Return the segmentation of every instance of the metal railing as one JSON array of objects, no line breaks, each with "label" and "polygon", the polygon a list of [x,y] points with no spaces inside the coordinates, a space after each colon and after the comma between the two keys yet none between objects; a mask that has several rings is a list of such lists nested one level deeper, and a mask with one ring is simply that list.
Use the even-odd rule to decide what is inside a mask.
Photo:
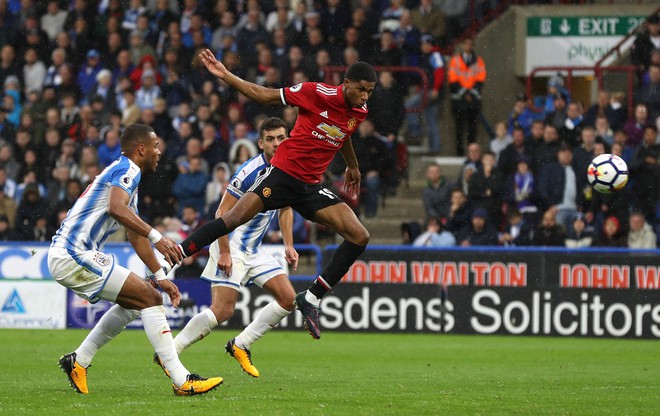
[{"label": "metal railing", "polygon": [[315,244],[294,244],[294,247],[301,257],[309,255],[313,255],[315,258],[315,271],[314,275],[310,275],[296,274],[291,272],[289,276],[291,280],[312,280],[316,278],[321,273],[322,269],[323,262],[322,252],[321,248]]}]

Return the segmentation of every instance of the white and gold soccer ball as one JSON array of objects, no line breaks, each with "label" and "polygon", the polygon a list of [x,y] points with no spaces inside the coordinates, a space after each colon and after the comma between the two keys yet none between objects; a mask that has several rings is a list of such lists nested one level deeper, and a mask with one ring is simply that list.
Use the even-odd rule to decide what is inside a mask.
[{"label": "white and gold soccer ball", "polygon": [[624,188],[628,181],[628,167],[624,160],[618,156],[611,154],[601,154],[593,159],[588,168],[587,172],[589,184],[598,192],[606,194],[610,194],[618,191]]}]

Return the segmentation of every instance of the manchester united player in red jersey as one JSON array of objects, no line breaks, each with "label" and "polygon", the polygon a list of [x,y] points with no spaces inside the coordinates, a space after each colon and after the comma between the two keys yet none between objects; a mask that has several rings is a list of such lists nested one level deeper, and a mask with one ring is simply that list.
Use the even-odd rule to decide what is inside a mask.
[{"label": "manchester united player in red jersey", "polygon": [[207,49],[200,54],[201,60],[210,72],[247,97],[262,104],[281,104],[299,107],[299,115],[288,139],[282,142],[267,168],[230,211],[201,227],[181,243],[181,248],[187,257],[248,221],[259,212],[290,206],[306,218],[335,230],[345,239],[338,247],[327,266],[306,291],[297,294],[296,306],[303,314],[306,328],[314,339],[320,338],[319,316],[321,297],[338,283],[369,243],[369,234],[351,209],[338,196],[320,185],[322,175],[338,150],[347,163],[344,188],[355,196],[359,193],[361,177],[350,137],[368,114],[366,103],[375,88],[376,74],[372,66],[361,61],[349,66],[342,85],[334,86],[313,82],[308,82],[281,89],[266,88],[246,81],[233,74]]}]

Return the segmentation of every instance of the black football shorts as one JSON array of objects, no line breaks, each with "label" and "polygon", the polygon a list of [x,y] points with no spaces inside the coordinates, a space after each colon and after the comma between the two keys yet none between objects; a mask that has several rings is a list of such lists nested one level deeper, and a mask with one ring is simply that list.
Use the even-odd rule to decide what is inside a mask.
[{"label": "black football shorts", "polygon": [[343,202],[342,199],[320,184],[308,184],[271,165],[262,171],[248,191],[256,193],[260,197],[264,204],[266,211],[290,206],[308,220],[312,220],[315,213],[323,208]]}]

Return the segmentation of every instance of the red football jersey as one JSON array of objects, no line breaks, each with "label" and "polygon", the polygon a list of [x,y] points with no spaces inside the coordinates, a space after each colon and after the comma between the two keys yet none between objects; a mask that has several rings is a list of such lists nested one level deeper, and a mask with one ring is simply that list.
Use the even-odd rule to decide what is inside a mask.
[{"label": "red football jersey", "polygon": [[319,183],[325,171],[336,153],[366,117],[368,112],[366,104],[359,108],[348,108],[345,102],[341,86],[332,86],[321,83],[308,82],[280,89],[280,96],[283,104],[299,108],[299,114],[295,125],[288,138],[280,144],[270,164],[307,183]]}]

